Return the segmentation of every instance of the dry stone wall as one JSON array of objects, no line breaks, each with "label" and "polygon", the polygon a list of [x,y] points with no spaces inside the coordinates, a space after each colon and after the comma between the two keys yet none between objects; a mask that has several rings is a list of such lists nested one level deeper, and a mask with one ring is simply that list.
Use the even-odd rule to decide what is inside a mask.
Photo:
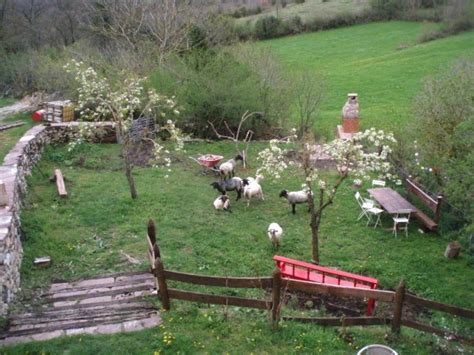
[{"label": "dry stone wall", "polygon": [[[76,122],[55,124],[49,126],[39,125],[29,129],[5,157],[3,163],[0,167],[0,179],[5,185],[8,198],[8,204],[0,207],[0,316],[6,315],[9,305],[20,286],[20,269],[23,252],[21,241],[21,228],[20,215],[23,199],[27,190],[26,178],[30,173],[36,163],[40,160],[44,147],[51,142],[63,141],[67,140],[78,126]],[[98,124],[107,131],[108,137],[114,137],[113,128],[110,123]]]}]

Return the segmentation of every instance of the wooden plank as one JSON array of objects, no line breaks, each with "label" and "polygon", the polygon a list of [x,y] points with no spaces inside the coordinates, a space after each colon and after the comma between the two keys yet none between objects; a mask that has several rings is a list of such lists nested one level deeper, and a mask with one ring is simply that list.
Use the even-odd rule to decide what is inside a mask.
[{"label": "wooden plank", "polygon": [[55,178],[59,196],[63,197],[67,197],[67,195],[68,195],[66,190],[62,173],[60,170],[61,169],[55,169],[54,172]]},{"label": "wooden plank", "polygon": [[256,288],[263,289],[270,288],[272,284],[272,277],[266,277],[262,278],[254,277],[223,277],[199,275],[188,273],[178,272],[169,270],[165,270],[165,276],[167,279],[177,281],[200,285],[215,286],[237,288]]},{"label": "wooden plank", "polygon": [[301,322],[308,323],[314,323],[319,325],[328,326],[342,326],[344,321],[344,326],[358,326],[379,325],[383,325],[390,324],[391,319],[387,318],[375,317],[342,317],[338,318],[334,317],[283,317],[284,320],[288,320]]},{"label": "wooden plank", "polygon": [[440,311],[467,318],[474,319],[474,310],[458,307],[453,305],[445,304],[408,294],[405,294],[405,301],[412,304],[417,305],[423,306],[430,309]]},{"label": "wooden plank", "polygon": [[432,231],[436,230],[438,226],[438,224],[424,213],[421,210],[417,209],[413,214],[413,216],[417,219],[428,229]]},{"label": "wooden plank", "polygon": [[447,331],[443,329],[436,328],[429,325],[423,324],[412,320],[402,319],[402,325],[411,328],[418,330],[435,334],[440,336],[449,338],[449,340],[456,340],[470,344],[474,344],[474,338],[467,337],[459,335],[455,333]]},{"label": "wooden plank", "polygon": [[82,303],[73,304],[73,305],[56,306],[53,308],[45,308],[45,310],[58,310],[75,309],[80,308],[85,309],[83,308],[100,307],[106,307],[115,304],[127,303],[131,303],[143,300],[144,295],[135,295],[131,296],[128,296],[124,298],[120,299],[116,299],[111,301],[100,302]]},{"label": "wooden plank", "polygon": [[14,122],[0,125],[0,131],[2,131],[16,127],[24,125],[25,122],[23,121],[16,121]]},{"label": "wooden plank", "polygon": [[44,299],[45,303],[59,302],[70,301],[77,301],[86,299],[91,298],[103,297],[108,296],[114,296],[122,294],[127,294],[131,292],[142,291],[150,290],[150,291],[154,289],[154,285],[151,279],[150,283],[128,286],[112,287],[107,291],[102,291],[101,288],[99,292],[95,293],[91,290],[86,293],[81,293],[76,295],[72,295],[64,296],[60,294],[55,297],[55,295],[53,295]]},{"label": "wooden plank", "polygon": [[418,198],[420,199],[422,203],[434,212],[436,212],[438,207],[438,203],[430,196],[412,181],[408,179],[405,179],[406,186],[407,190],[413,194]]},{"label": "wooden plank", "polygon": [[393,302],[394,300],[395,292],[391,291],[387,291],[355,288],[313,283],[309,282],[284,279],[282,287],[291,290],[297,290],[312,293],[329,294],[335,296],[373,299],[385,302]]},{"label": "wooden plank", "polygon": [[229,305],[243,307],[253,308],[266,310],[271,308],[272,302],[268,302],[263,300],[243,298],[241,297],[219,295],[215,295],[193,292],[186,291],[175,289],[168,289],[168,293],[171,299],[176,299],[196,302],[205,303],[216,304]]}]

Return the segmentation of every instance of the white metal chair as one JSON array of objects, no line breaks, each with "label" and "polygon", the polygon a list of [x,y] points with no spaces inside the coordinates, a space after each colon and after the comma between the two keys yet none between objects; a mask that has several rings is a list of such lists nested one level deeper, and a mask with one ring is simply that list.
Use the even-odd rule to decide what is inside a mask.
[{"label": "white metal chair", "polygon": [[360,220],[364,215],[367,219],[367,226],[369,226],[372,221],[372,217],[374,217],[375,219],[374,229],[380,222],[380,217],[383,212],[383,210],[379,208],[375,207],[372,201],[364,199],[359,192],[356,192],[355,197],[361,209],[361,213],[359,215],[357,220]]},{"label": "white metal chair", "polygon": [[373,345],[368,345],[361,349],[357,352],[357,355],[398,355],[398,353],[394,350],[387,346],[378,344],[371,344]]},{"label": "white metal chair", "polygon": [[386,182],[383,180],[372,180],[372,186],[386,187],[384,186],[386,186]]},{"label": "white metal chair", "polygon": [[367,211],[368,210],[374,206],[373,203],[365,201],[359,192],[356,192],[355,195],[356,200],[359,205],[361,209],[361,212],[358,217],[357,220],[359,220],[364,216],[369,219],[369,217]]},{"label": "white metal chair", "polygon": [[408,227],[412,210],[410,209],[402,209],[398,211],[393,219],[394,223],[393,228],[393,233],[397,238],[397,231],[400,230],[405,230],[406,237],[408,237]]}]

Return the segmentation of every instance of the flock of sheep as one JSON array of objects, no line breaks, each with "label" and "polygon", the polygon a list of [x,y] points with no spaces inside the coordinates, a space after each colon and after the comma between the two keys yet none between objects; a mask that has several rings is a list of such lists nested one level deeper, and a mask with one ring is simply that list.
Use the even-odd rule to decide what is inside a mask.
[{"label": "flock of sheep", "polygon": [[[219,166],[219,172],[221,179],[210,184],[215,189],[222,194],[216,198],[213,204],[216,210],[222,210],[230,212],[230,199],[227,195],[227,191],[236,191],[237,195],[236,202],[243,196],[247,201],[249,207],[251,199],[256,198],[264,200],[263,190],[260,184],[264,176],[258,175],[254,178],[252,177],[242,178],[235,176],[235,168],[238,160],[244,161],[242,155],[237,155],[236,157],[225,162]],[[296,204],[308,203],[308,192],[303,190],[290,192],[286,190],[282,190],[279,196],[286,198],[288,202],[292,207],[292,213],[295,214],[295,208]],[[283,233],[283,228],[276,222],[270,224],[267,230],[267,235],[275,248],[279,248]]]}]

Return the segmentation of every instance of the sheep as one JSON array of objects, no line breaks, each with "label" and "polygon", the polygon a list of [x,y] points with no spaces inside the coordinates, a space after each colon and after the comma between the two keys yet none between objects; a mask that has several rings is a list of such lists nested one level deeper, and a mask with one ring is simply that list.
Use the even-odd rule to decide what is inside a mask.
[{"label": "sheep", "polygon": [[304,190],[298,191],[290,192],[287,190],[282,190],[280,193],[279,197],[283,197],[287,199],[289,204],[292,206],[292,213],[294,214],[296,213],[295,208],[296,204],[307,203],[308,201],[309,192]]},{"label": "sheep", "polygon": [[243,193],[244,196],[247,200],[247,206],[251,205],[250,204],[250,199],[254,197],[258,197],[262,200],[264,200],[263,191],[261,186],[259,182],[263,179],[263,176],[259,175],[257,175],[256,179],[251,182],[250,183],[248,179],[243,179],[243,186],[244,184]]},{"label": "sheep", "polygon": [[268,228],[267,233],[268,236],[273,245],[274,248],[279,248],[280,244],[283,234],[283,230],[281,226],[277,223],[271,223]]},{"label": "sheep", "polygon": [[218,210],[222,210],[230,212],[230,201],[229,197],[225,195],[220,195],[222,196],[217,197],[213,204],[215,209]]},{"label": "sheep", "polygon": [[237,160],[239,160],[243,161],[243,157],[239,153],[235,158],[231,159],[226,162],[222,163],[219,167],[219,172],[222,179],[224,180],[228,177],[232,178],[234,176],[234,172]]},{"label": "sheep", "polygon": [[222,195],[226,195],[226,191],[234,191],[234,189],[237,193],[237,196],[236,201],[238,201],[241,197],[241,196],[243,189],[243,181],[241,178],[237,177],[233,177],[233,178],[227,180],[221,181],[216,181],[210,184],[213,188],[219,191]]}]

